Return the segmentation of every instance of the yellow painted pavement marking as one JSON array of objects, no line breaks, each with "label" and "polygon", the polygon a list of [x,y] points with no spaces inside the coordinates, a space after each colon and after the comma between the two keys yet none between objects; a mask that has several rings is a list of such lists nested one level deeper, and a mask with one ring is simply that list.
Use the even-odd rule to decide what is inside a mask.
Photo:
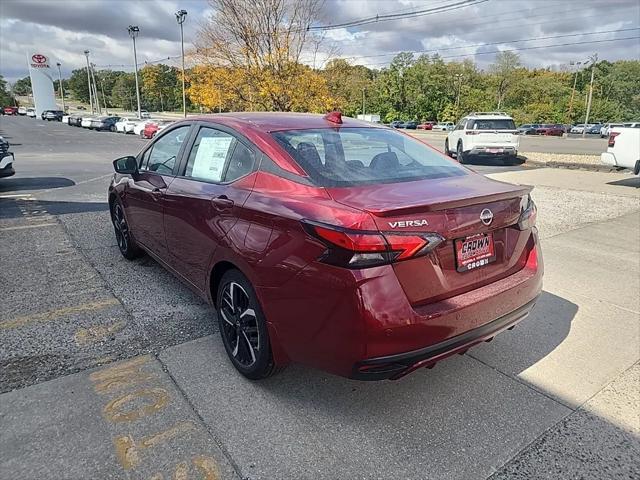
[{"label": "yellow painted pavement marking", "polygon": [[74,336],[75,341],[78,346],[83,346],[103,340],[110,335],[120,331],[126,326],[126,322],[122,320],[110,325],[98,325],[86,328],[82,328],[77,331]]},{"label": "yellow painted pavement marking", "polygon": [[[162,409],[166,406],[170,398],[168,392],[162,388],[149,388],[147,389],[142,389],[126,394],[111,401],[104,407],[103,412],[106,419],[116,423],[133,421],[145,417]],[[126,412],[123,407],[127,404],[144,398],[151,402],[143,406]]]},{"label": "yellow painted pavement marking", "polygon": [[42,322],[51,321],[64,316],[76,313],[95,311],[119,304],[119,301],[115,298],[107,298],[105,299],[73,306],[56,309],[45,312],[18,317],[0,322],[0,329],[8,329],[20,327],[38,322]]},{"label": "yellow painted pavement marking", "polygon": [[175,437],[191,431],[197,430],[197,427],[190,421],[181,422],[166,430],[144,438],[137,443],[132,436],[128,435],[114,438],[114,444],[117,457],[124,469],[127,470],[134,468],[140,464],[140,450],[149,448],[165,442]]},{"label": "yellow painted pavement marking", "polygon": [[136,385],[158,377],[153,373],[144,371],[142,367],[146,365],[149,359],[148,354],[116,365],[100,371],[90,374],[91,381],[94,382],[94,388],[97,393],[102,394],[118,390],[122,388]]}]

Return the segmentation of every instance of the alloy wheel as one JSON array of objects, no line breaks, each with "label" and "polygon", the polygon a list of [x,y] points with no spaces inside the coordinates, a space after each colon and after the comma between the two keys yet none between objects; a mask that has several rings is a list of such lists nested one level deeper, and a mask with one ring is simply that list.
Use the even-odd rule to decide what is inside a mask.
[{"label": "alloy wheel", "polygon": [[113,210],[113,222],[118,246],[122,253],[126,254],[130,243],[128,226],[125,218],[124,213],[120,204],[116,203]]},{"label": "alloy wheel", "polygon": [[255,364],[261,347],[261,341],[258,326],[258,321],[255,310],[251,308],[248,294],[240,284],[232,281],[225,285],[222,294],[222,300],[219,310],[222,320],[221,324],[222,334],[227,342],[231,356],[243,367],[249,367]]}]

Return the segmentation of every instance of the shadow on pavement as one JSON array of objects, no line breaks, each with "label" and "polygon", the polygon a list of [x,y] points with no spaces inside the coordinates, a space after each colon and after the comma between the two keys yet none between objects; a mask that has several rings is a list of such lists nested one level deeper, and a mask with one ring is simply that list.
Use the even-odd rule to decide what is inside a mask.
[{"label": "shadow on pavement", "polygon": [[640,176],[636,175],[635,176],[628,178],[623,179],[610,182],[607,183],[608,185],[621,186],[640,188]]},{"label": "shadow on pavement", "polygon": [[24,205],[30,203],[36,208],[39,215],[47,214],[56,215],[74,214],[79,213],[96,212],[109,211],[108,203],[104,202],[77,202],[55,201],[32,200],[21,198],[6,198],[0,200],[0,219],[11,219],[20,218],[25,216]]},{"label": "shadow on pavement", "polygon": [[26,178],[14,177],[3,180],[0,184],[0,194],[4,192],[13,192],[29,190],[37,190],[61,188],[73,186],[77,184],[72,180],[64,177],[34,177]]}]

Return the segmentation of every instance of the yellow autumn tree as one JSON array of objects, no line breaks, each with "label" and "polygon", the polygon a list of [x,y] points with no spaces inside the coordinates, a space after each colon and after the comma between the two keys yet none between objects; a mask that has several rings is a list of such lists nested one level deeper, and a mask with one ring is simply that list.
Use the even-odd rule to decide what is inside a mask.
[{"label": "yellow autumn tree", "polygon": [[[196,75],[192,75],[190,92],[201,99],[227,96],[225,106],[230,109],[240,106],[246,109],[275,111],[324,111],[333,107],[335,103],[331,96],[325,80],[318,72],[302,64],[301,59],[304,50],[317,42],[309,28],[319,14],[321,0],[209,0],[214,12],[200,30],[195,46],[194,57],[208,68],[208,74],[202,75],[212,86],[212,80],[223,89],[223,93],[202,91],[207,88],[192,84],[199,81]],[[201,103],[192,96],[192,101]]]}]

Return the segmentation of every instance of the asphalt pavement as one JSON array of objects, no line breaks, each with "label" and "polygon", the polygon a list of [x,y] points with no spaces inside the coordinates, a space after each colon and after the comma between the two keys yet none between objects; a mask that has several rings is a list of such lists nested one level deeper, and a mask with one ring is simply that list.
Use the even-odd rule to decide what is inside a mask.
[{"label": "asphalt pavement", "polygon": [[631,175],[498,165],[472,165],[474,169],[500,180],[533,185],[545,264],[545,289],[532,315],[513,330],[488,343],[396,382],[359,383],[295,365],[267,381],[251,382],[238,375],[230,365],[216,331],[215,312],[147,256],[130,263],[118,253],[105,200],[112,158],[138,152],[144,141],[132,136],[96,132],[21,117],[0,119],[0,134],[8,138],[16,155],[16,176],[0,180],[0,234],[2,302],[0,319],[0,478],[43,479],[125,478],[370,479],[555,479],[559,478],[624,479],[640,477],[640,302],[640,179]]}]

